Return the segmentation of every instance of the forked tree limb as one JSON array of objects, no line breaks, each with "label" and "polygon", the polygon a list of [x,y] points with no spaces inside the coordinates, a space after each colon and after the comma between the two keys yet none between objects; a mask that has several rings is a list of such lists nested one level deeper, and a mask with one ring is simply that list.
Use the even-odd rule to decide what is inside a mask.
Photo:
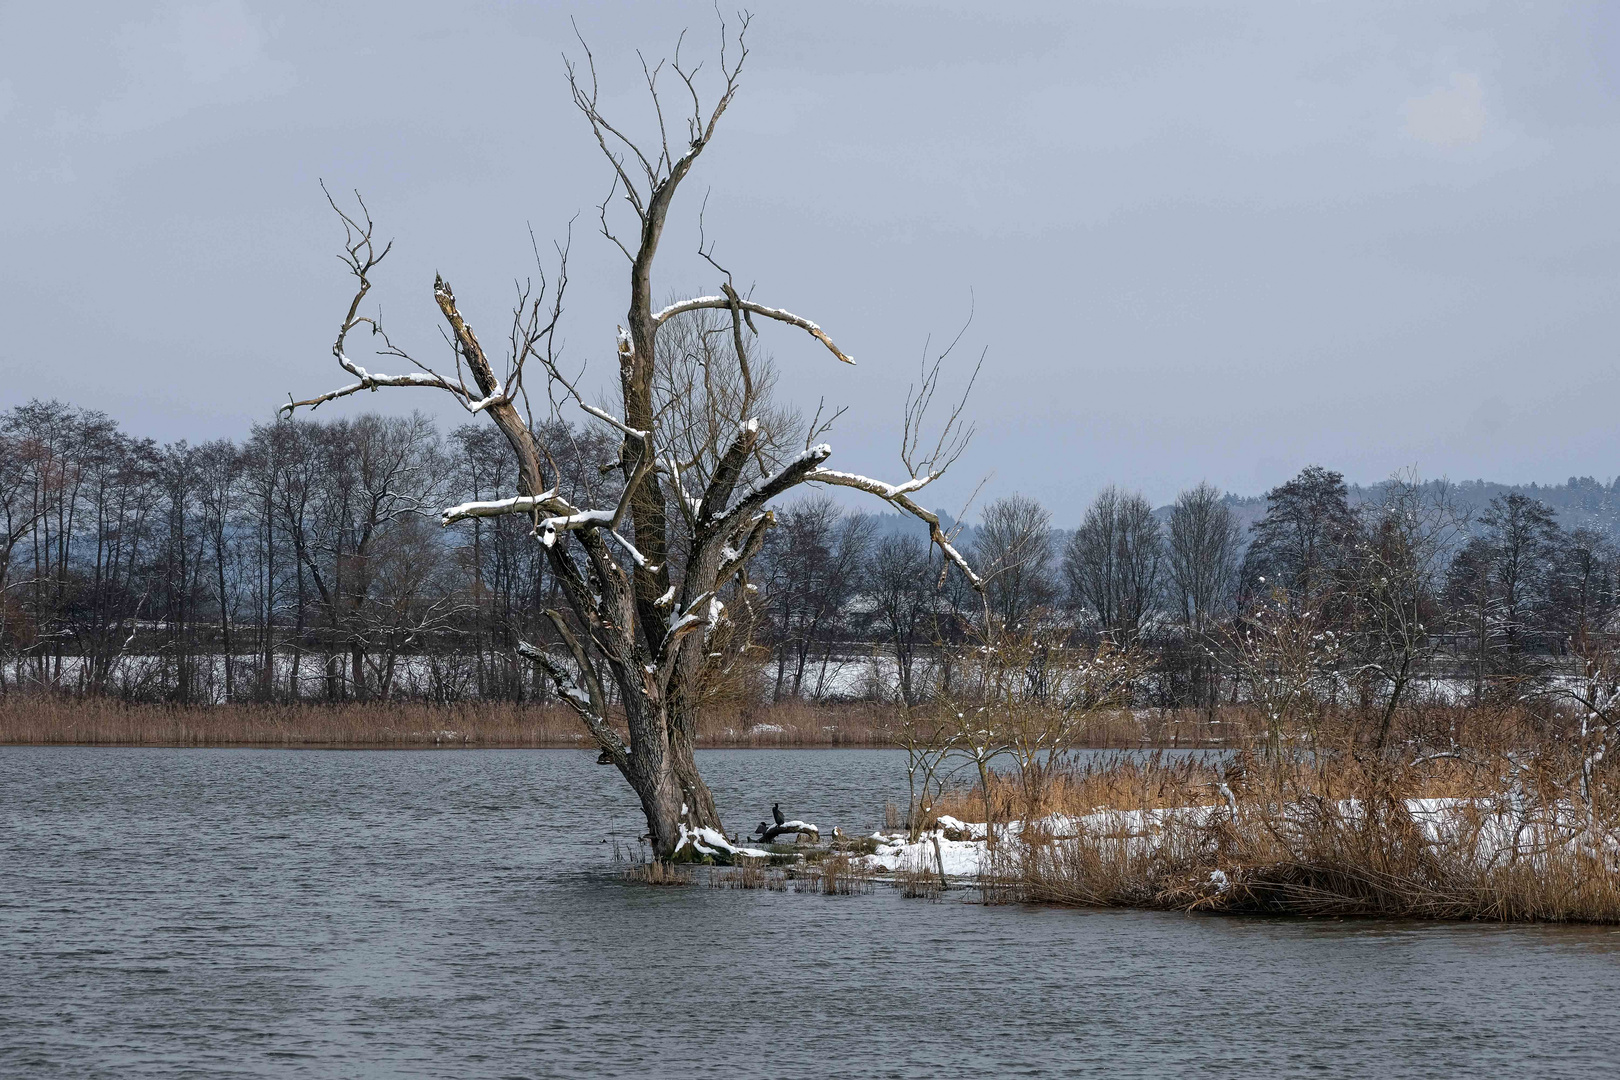
[{"label": "forked tree limb", "polygon": [[806,481],[823,483],[854,488],[874,495],[921,520],[929,526],[930,540],[948,561],[959,569],[977,592],[984,592],[984,581],[971,567],[953,545],[942,527],[937,514],[921,506],[910,498],[909,494],[937,478],[939,473],[932,473],[895,486],[860,475],[817,467],[806,476]]}]

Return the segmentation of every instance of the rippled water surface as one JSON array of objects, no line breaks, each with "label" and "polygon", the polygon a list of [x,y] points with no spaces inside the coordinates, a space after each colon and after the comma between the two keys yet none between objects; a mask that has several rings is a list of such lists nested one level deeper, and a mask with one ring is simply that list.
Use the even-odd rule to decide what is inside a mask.
[{"label": "rippled water surface", "polygon": [[[591,755],[572,751],[355,752],[0,748],[0,1076],[354,1077],[731,1076],[1591,1076],[1620,1074],[1620,936],[1603,929],[1244,920],[904,901],[891,889],[853,897],[628,886],[614,876],[610,838],[640,832],[621,780]],[[775,801],[823,826],[872,827],[885,797],[904,785],[896,754],[870,751],[716,751],[702,757],[729,826],[747,831]]]}]

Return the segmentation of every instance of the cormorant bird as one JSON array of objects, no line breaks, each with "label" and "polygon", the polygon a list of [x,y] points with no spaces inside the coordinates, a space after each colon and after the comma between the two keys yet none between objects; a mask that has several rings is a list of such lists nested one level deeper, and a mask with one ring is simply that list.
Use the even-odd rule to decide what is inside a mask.
[{"label": "cormorant bird", "polygon": [[785,820],[783,813],[780,808],[779,803],[773,803],[772,812],[774,820],[777,825],[783,824]]}]

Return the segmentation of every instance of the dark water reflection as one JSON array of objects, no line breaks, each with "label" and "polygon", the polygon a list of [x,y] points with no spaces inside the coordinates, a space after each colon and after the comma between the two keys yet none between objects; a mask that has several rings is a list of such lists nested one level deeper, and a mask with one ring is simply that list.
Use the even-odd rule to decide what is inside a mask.
[{"label": "dark water reflection", "polygon": [[[633,887],[617,882],[606,837],[639,832],[616,776],[585,753],[536,751],[357,753],[21,748],[0,750],[0,1076],[991,1076],[1590,1076],[1620,1073],[1620,937],[1606,930],[1224,920],[1141,913],[1094,913],[903,901],[892,890],[856,897]],[[865,751],[716,751],[703,761],[730,825],[746,830],[777,800],[825,826],[870,827],[903,781],[896,754]]]}]

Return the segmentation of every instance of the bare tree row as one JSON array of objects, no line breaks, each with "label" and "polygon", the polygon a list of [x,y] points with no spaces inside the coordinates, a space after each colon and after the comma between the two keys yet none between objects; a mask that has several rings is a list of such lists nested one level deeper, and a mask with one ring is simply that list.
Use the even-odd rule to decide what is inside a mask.
[{"label": "bare tree row", "polygon": [[[462,530],[438,528],[439,507],[508,493],[517,482],[491,428],[467,424],[444,437],[422,416],[268,421],[242,440],[161,446],[129,436],[103,414],[35,401],[0,415],[0,686],[190,702],[287,699],[544,698],[549,691],[517,645],[551,639],[557,586],[523,516],[476,517]],[[1352,509],[1339,474],[1313,467],[1268,494],[1268,512],[1246,536],[1217,488],[1199,484],[1159,511],[1141,495],[1107,487],[1071,533],[1054,530],[1048,510],[1018,494],[989,503],[966,555],[987,585],[982,600],[959,574],[946,576],[928,539],[815,494],[779,507],[753,576],[751,615],[736,643],[747,692],[777,699],[877,694],[914,705],[949,688],[956,645],[971,638],[986,612],[1000,625],[1039,624],[1153,655],[1167,703],[1210,703],[1237,690],[1242,664],[1232,642],[1280,619],[1311,619],[1317,631],[1348,643],[1334,662],[1393,695],[1439,669],[1466,678],[1475,697],[1612,629],[1620,564],[1611,542],[1589,529],[1562,530],[1546,507],[1517,493],[1500,496],[1477,518],[1456,510],[1440,487],[1398,479],[1383,485],[1383,500]],[[613,486],[614,440],[560,424],[547,437],[568,490]],[[701,324],[678,340],[688,380],[700,376],[712,327]],[[877,658],[880,679],[850,679],[849,668]]]}]

